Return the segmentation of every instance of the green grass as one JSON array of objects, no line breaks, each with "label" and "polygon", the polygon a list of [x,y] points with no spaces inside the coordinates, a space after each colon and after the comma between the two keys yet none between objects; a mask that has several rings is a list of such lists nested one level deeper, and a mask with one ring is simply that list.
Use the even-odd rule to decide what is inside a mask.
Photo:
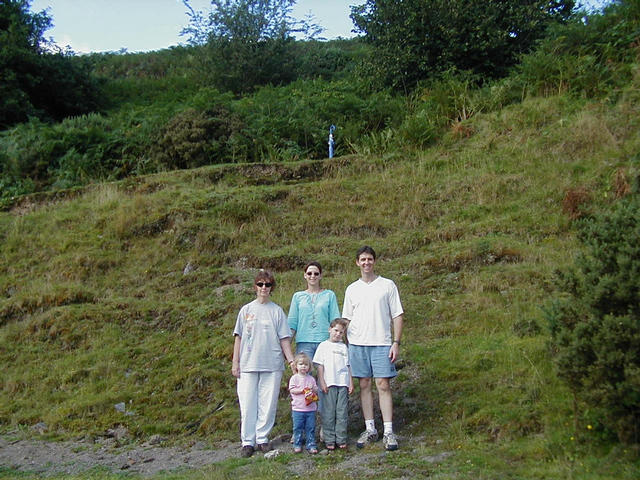
[{"label": "green grass", "polygon": [[[273,299],[286,309],[294,291],[303,288],[302,265],[317,258],[326,268],[325,287],[335,290],[341,304],[345,287],[359,275],[352,255],[361,244],[372,244],[379,254],[378,272],[397,282],[406,312],[402,358],[404,366],[394,384],[397,428],[405,445],[397,455],[380,460],[390,477],[423,475],[432,478],[545,478],[636,479],[639,469],[637,450],[612,445],[585,427],[586,416],[578,418],[579,431],[574,431],[571,395],[555,376],[541,308],[552,293],[553,270],[568,265],[579,248],[562,202],[568,189],[587,188],[591,195],[586,207],[595,210],[615,200],[613,179],[620,168],[629,179],[637,173],[639,103],[632,87],[616,104],[590,102],[563,97],[535,98],[465,122],[474,135],[463,139],[446,136],[430,149],[417,152],[394,152],[378,157],[351,156],[323,162],[208,167],[94,186],[68,195],[42,196],[32,202],[23,199],[13,211],[0,213],[0,363],[4,366],[0,386],[0,429],[7,431],[46,421],[52,438],[68,438],[81,434],[95,435],[123,423],[138,441],[160,432],[178,443],[192,438],[237,440],[239,417],[230,365],[233,326],[239,307],[252,299],[250,284],[257,267],[274,269],[278,283]],[[281,478],[291,457],[273,462],[228,461],[178,478]],[[314,478],[346,478],[329,459],[318,459]],[[282,394],[275,434],[289,432],[288,402]],[[430,463],[424,458],[444,452],[455,453],[440,463]],[[113,406],[122,401],[134,415],[122,415]],[[354,434],[362,427],[357,414],[349,427]],[[98,473],[80,478],[120,478],[116,475]],[[195,270],[183,275],[188,262]]]}]

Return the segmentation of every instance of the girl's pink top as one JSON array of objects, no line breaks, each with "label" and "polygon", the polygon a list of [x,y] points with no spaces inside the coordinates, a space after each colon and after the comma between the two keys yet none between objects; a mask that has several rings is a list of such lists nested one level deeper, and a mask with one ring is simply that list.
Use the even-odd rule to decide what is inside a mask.
[{"label": "girl's pink top", "polygon": [[[313,390],[316,386],[316,382],[314,378],[308,374],[304,376],[296,373],[290,378],[289,385],[289,389],[309,388]],[[305,394],[301,393],[297,394],[291,393],[292,401],[291,403],[293,412],[294,411],[308,412],[317,410],[317,402],[313,402],[307,406],[305,399]]]}]

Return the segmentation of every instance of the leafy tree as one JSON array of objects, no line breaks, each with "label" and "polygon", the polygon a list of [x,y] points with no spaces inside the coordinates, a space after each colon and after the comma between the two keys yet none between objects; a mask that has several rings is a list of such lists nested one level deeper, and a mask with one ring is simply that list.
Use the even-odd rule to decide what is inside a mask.
[{"label": "leafy tree", "polygon": [[211,0],[211,11],[207,14],[193,9],[187,0],[182,0],[188,10],[187,14],[190,18],[189,26],[181,33],[189,36],[189,43],[202,46],[201,64],[205,72],[219,88],[236,92],[246,92],[259,85],[288,83],[295,78],[295,65],[293,51],[294,33],[299,32],[313,36],[316,27],[306,22],[297,22],[291,16],[291,10],[296,0]]},{"label": "leafy tree", "polygon": [[581,223],[579,236],[586,250],[579,256],[571,269],[558,273],[557,281],[561,295],[549,304],[546,311],[550,323],[552,339],[560,377],[565,380],[577,396],[581,396],[590,408],[602,413],[601,422],[604,427],[615,432],[623,442],[637,442],[640,438],[640,196],[635,193],[617,202],[611,212],[585,220]]},{"label": "leafy tree", "polygon": [[97,85],[90,75],[89,68],[82,60],[73,58],[71,52],[55,51],[55,46],[44,38],[44,32],[51,27],[52,21],[46,12],[30,13],[30,0],[0,0],[0,128],[4,128],[26,120],[30,116],[46,119],[61,119],[66,116],[88,112],[97,107]]},{"label": "leafy tree", "polygon": [[368,66],[370,75],[381,80],[384,84],[409,90],[418,82],[434,73],[451,69],[468,70],[486,77],[497,77],[505,75],[509,67],[515,64],[520,55],[530,50],[536,40],[542,37],[548,25],[555,21],[562,21],[570,17],[574,0],[367,0],[364,4],[352,7],[351,17],[357,29],[365,35],[365,40],[375,48]]},{"label": "leafy tree", "polygon": [[27,115],[32,115],[36,113],[36,109],[32,104],[27,92],[34,89],[37,81],[30,73],[37,72],[38,56],[42,52],[44,31],[51,26],[51,21],[44,11],[37,14],[28,14],[29,2],[11,0],[7,1],[3,0],[0,4],[0,102],[2,106],[0,112],[0,129],[26,119]]}]

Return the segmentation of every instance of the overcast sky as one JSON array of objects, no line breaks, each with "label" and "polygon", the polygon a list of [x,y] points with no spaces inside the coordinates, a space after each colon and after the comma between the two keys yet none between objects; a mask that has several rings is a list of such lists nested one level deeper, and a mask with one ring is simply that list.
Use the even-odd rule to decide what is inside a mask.
[{"label": "overcast sky", "polygon": [[[181,0],[32,0],[31,11],[38,12],[48,8],[49,14],[53,19],[54,27],[45,33],[45,37],[52,37],[59,46],[64,47],[68,45],[76,52],[83,53],[105,51],[117,51],[124,47],[130,52],[158,50],[182,43],[186,43],[187,38],[178,34],[189,23],[185,8]],[[353,26],[349,17],[351,5],[365,3],[358,0],[299,0],[292,12],[294,17],[302,20],[309,12],[314,15],[316,23],[326,28],[322,36],[327,38],[350,37],[354,35],[351,31]],[[195,10],[208,10],[210,0],[190,0]]]}]

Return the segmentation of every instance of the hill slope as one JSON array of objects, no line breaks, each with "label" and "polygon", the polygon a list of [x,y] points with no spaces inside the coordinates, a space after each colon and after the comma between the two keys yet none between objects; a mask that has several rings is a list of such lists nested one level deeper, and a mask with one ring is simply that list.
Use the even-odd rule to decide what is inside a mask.
[{"label": "hill slope", "polygon": [[[252,298],[250,283],[257,267],[273,269],[279,282],[273,299],[287,309],[292,293],[303,286],[301,267],[313,258],[326,268],[325,287],[335,290],[341,303],[345,286],[359,275],[352,256],[361,244],[370,244],[379,252],[379,273],[397,281],[406,311],[406,329],[402,352],[403,367],[394,383],[398,429],[403,446],[398,455],[386,459],[391,477],[418,472],[438,478],[562,478],[633,478],[638,471],[632,452],[608,451],[580,421],[574,432],[571,397],[554,376],[541,308],[551,293],[553,270],[568,264],[578,249],[569,218],[579,202],[563,205],[567,192],[583,192],[583,207],[594,209],[615,200],[616,183],[636,175],[640,142],[637,79],[615,104],[580,101],[564,97],[537,98],[464,122],[469,138],[453,132],[428,151],[299,163],[221,166],[150,176],[23,202],[0,216],[0,361],[4,366],[0,391],[0,424],[5,431],[45,422],[52,436],[68,438],[81,433],[96,435],[121,423],[141,441],[158,432],[181,442],[193,435],[210,440],[237,438],[238,420],[234,381],[230,374],[231,334],[238,308]],[[457,451],[445,465],[432,466],[418,460],[423,452]],[[275,434],[289,431],[288,403],[283,392]],[[355,395],[350,428],[355,434],[362,425]],[[331,464],[319,459],[318,476],[325,476]],[[113,407],[122,401],[126,406],[125,414]]]}]

